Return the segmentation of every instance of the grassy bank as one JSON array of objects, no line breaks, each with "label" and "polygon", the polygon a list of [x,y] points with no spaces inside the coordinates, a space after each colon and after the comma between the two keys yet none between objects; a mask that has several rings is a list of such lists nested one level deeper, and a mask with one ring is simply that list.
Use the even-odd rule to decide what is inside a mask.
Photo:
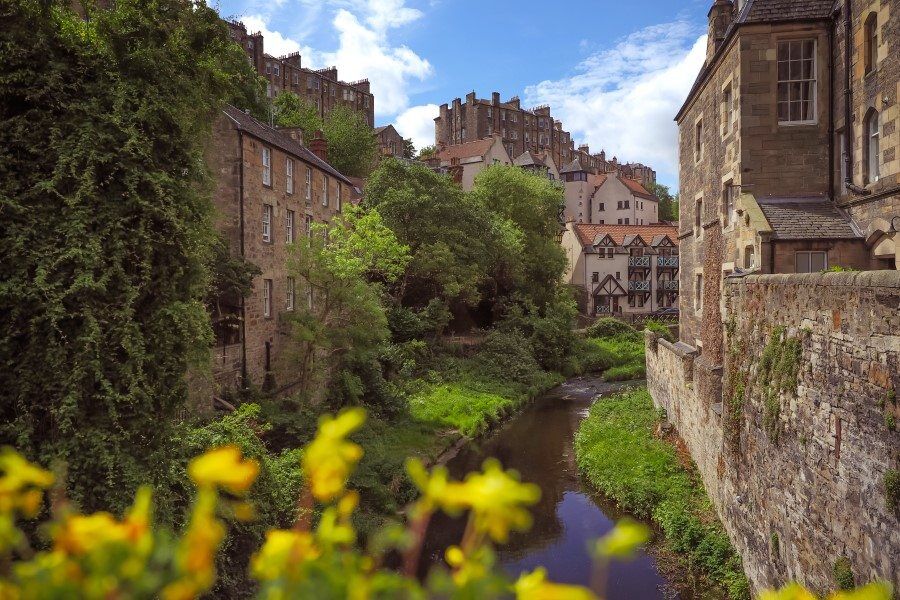
[{"label": "grassy bank", "polygon": [[[622,321],[611,318],[602,318],[585,330],[584,336],[579,342],[576,354],[581,371],[587,373],[602,373],[603,380],[616,382],[642,379],[646,376],[644,336],[643,332]],[[671,340],[671,334],[664,324],[649,320],[644,327],[658,332]]]},{"label": "grassy bank", "polygon": [[593,486],[619,504],[623,509],[639,517],[652,519],[664,531],[666,544],[676,553],[684,557],[690,566],[699,570],[715,584],[721,586],[732,599],[749,598],[749,587],[739,559],[717,518],[694,468],[683,464],[674,446],[653,436],[659,417],[645,388],[639,388],[597,401],[577,433],[575,446],[578,465]]}]

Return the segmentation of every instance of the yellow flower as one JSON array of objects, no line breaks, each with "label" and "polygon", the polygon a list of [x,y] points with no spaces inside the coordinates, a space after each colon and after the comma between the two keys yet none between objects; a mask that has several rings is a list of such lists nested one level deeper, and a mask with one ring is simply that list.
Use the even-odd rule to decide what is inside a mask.
[{"label": "yellow flower", "polygon": [[874,582],[852,591],[845,591],[837,592],[830,596],[828,600],[890,600],[893,596],[893,591],[890,584],[883,582]]},{"label": "yellow flower", "polygon": [[649,540],[650,530],[646,525],[634,521],[628,518],[624,518],[619,521],[611,532],[599,540],[596,545],[597,552],[600,556],[619,559],[628,559],[632,557],[635,551]]},{"label": "yellow flower", "polygon": [[211,450],[191,461],[187,471],[192,479],[199,487],[212,487],[219,486],[234,494],[241,495],[246,493],[258,475],[259,465],[256,460],[243,460],[240,449],[233,445],[229,445]]},{"label": "yellow flower", "polygon": [[595,600],[596,596],[589,590],[580,586],[556,584],[547,581],[545,568],[539,568],[529,574],[522,574],[519,579],[514,585],[517,600]]},{"label": "yellow flower", "polygon": [[504,472],[496,459],[490,459],[484,462],[483,473],[470,473],[461,485],[447,484],[442,496],[442,506],[471,508],[475,515],[475,525],[478,531],[487,533],[494,542],[506,543],[510,529],[526,531],[532,524],[531,514],[523,507],[535,504],[540,499],[540,488],[534,484],[521,483],[514,471]]},{"label": "yellow flower", "polygon": [[176,562],[181,578],[164,588],[162,595],[167,600],[177,600],[194,597],[209,589],[215,581],[215,557],[225,532],[224,526],[215,516],[217,497],[216,492],[211,487],[203,486],[200,490],[193,510],[188,528],[179,544],[176,556]]},{"label": "yellow flower", "polygon": [[317,435],[304,452],[302,462],[303,469],[314,497],[323,503],[331,501],[342,493],[346,485],[347,480],[363,454],[361,447],[344,439],[351,433],[360,427],[365,420],[365,412],[361,409],[353,409],[342,412],[337,418],[325,416],[321,419]]},{"label": "yellow flower", "polygon": [[68,554],[78,556],[88,554],[100,547],[112,543],[120,543],[128,540],[128,530],[110,514],[103,511],[89,515],[76,515],[66,518],[54,537],[55,548]]},{"label": "yellow flower", "polygon": [[802,586],[796,583],[792,583],[777,591],[768,591],[764,592],[760,595],[759,600],[817,600],[814,594],[810,592]]},{"label": "yellow flower", "polygon": [[264,581],[273,581],[289,575],[294,572],[297,566],[309,560],[313,560],[319,556],[319,552],[310,533],[292,530],[272,530],[267,533],[265,543],[258,553],[251,559],[251,567],[253,575],[258,579]]},{"label": "yellow flower", "polygon": [[3,448],[0,452],[0,469],[4,473],[0,478],[0,513],[10,513],[17,509],[27,518],[35,518],[40,511],[43,498],[42,490],[51,486],[55,480],[53,474],[34,465],[10,448]]}]

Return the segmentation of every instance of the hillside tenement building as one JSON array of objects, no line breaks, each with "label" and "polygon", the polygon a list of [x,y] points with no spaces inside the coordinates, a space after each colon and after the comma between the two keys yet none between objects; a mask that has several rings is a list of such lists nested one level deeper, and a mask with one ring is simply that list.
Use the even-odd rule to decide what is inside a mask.
[{"label": "hillside tenement building", "polygon": [[216,341],[212,350],[214,379],[217,386],[238,389],[243,382],[275,392],[289,389],[294,385],[297,369],[291,367],[290,314],[300,302],[312,302],[312,294],[289,276],[287,265],[290,245],[301,236],[309,235],[312,222],[327,223],[352,199],[355,184],[327,163],[327,147],[324,139],[316,138],[305,147],[283,130],[273,129],[234,107],[226,107],[215,124],[207,158],[216,183],[213,199],[216,217],[215,226],[226,241],[233,256],[239,256],[260,268],[261,273],[253,279],[253,290],[247,298],[220,298],[220,314],[212,316]]},{"label": "hillside tenement building", "polygon": [[336,66],[315,70],[303,67],[299,52],[276,58],[264,52],[264,36],[260,33],[248,32],[244,24],[238,21],[228,21],[231,38],[244,49],[252,66],[267,82],[267,97],[273,98],[283,91],[290,91],[305,99],[316,107],[321,117],[325,118],[335,106],[342,105],[350,108],[362,114],[369,126],[374,126],[374,99],[368,79],[352,82],[344,82],[339,79]]},{"label": "hillside tenement building", "polygon": [[552,117],[550,107],[545,105],[529,109],[523,108],[518,96],[502,102],[499,92],[493,92],[490,100],[477,98],[476,93],[470,92],[464,102],[459,98],[441,106],[439,116],[435,118],[435,143],[438,149],[471,142],[499,135],[509,157],[518,157],[527,152],[549,156],[558,168],[577,160],[590,171],[596,173],[608,173],[616,170],[646,186],[656,182],[656,172],[641,163],[619,164],[617,158],[607,161],[605,151],[592,155],[588,145],[581,145],[576,148],[569,132],[565,131],[561,122]]},{"label": "hillside tenement building", "polygon": [[580,160],[576,160],[562,168],[560,174],[565,190],[565,204],[563,217],[566,222],[627,225],[643,225],[654,224],[659,221],[659,199],[648,191],[640,182],[622,175],[618,170],[607,173],[594,173],[584,166]]},{"label": "hillside tenement building", "polygon": [[690,451],[714,507],[742,560],[754,594],[796,580],[821,595],[835,588],[835,566],[843,564],[859,585],[881,578],[900,588],[900,499],[888,479],[900,469],[900,269],[897,246],[900,223],[900,104],[900,0],[715,0],[710,3],[707,59],[677,118],[680,136],[680,340],[673,344],[647,332],[647,384],[656,406],[663,410]]}]

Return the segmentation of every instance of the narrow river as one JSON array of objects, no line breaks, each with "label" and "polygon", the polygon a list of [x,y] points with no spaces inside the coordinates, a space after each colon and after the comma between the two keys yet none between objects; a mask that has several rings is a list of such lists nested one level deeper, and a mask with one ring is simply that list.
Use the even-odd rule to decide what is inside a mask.
[{"label": "narrow river", "polygon": [[[507,468],[517,469],[523,480],[538,484],[542,490],[541,502],[533,508],[534,524],[529,532],[512,535],[509,543],[498,551],[499,562],[512,577],[543,565],[552,581],[589,586],[592,566],[587,544],[607,533],[621,514],[586,489],[576,466],[573,442],[578,426],[585,417],[594,398],[615,391],[619,386],[591,378],[576,378],[547,393],[491,436],[466,447],[447,464],[453,478],[460,478],[470,471],[479,469],[486,458],[495,457]],[[632,562],[613,562],[608,575],[606,600],[663,599],[679,598],[678,594],[660,572],[657,562],[650,554],[641,553]],[[460,540],[465,525],[464,521],[441,516],[432,523],[426,540],[424,560],[432,565],[441,560],[445,549]]]}]

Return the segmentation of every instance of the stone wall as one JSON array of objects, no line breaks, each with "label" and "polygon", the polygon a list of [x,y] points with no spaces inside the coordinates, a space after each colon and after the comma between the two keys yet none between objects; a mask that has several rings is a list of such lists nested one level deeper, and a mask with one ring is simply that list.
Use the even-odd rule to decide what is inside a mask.
[{"label": "stone wall", "polygon": [[[798,580],[821,592],[833,587],[832,574],[835,560],[849,559],[857,583],[885,577],[900,589],[900,522],[885,500],[884,475],[890,469],[900,469],[900,406],[896,397],[900,386],[900,271],[875,272],[753,276],[725,281],[723,295],[723,351],[717,354],[705,347],[702,354],[686,343],[670,344],[649,333],[647,357],[648,385],[656,405],[665,408],[696,462],[712,501],[744,563],[745,570],[756,590]],[[798,359],[787,352],[768,372],[762,364],[763,355],[774,356],[773,332],[797,345]]]}]

